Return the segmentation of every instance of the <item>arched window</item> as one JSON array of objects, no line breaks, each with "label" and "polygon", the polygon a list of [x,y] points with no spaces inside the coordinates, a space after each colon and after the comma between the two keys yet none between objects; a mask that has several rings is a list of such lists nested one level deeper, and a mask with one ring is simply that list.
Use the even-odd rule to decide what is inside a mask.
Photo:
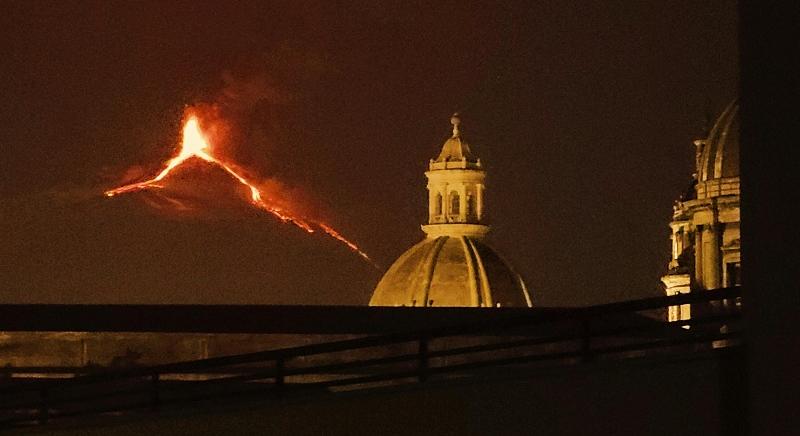
[{"label": "arched window", "polygon": [[443,199],[442,195],[439,193],[437,193],[435,198],[434,211],[434,215],[438,216],[442,214],[442,212],[443,206],[442,208]]},{"label": "arched window", "polygon": [[450,215],[457,216],[460,214],[460,198],[458,194],[459,193],[453,192],[451,193],[450,202]]}]

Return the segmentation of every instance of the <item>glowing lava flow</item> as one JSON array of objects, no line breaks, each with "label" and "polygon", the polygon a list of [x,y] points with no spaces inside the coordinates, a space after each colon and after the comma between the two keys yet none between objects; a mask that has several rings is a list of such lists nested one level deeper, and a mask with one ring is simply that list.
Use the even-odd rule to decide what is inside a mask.
[{"label": "glowing lava flow", "polygon": [[198,158],[217,165],[227,172],[243,185],[249,188],[251,201],[253,205],[272,214],[284,222],[289,222],[310,233],[315,233],[315,226],[333,238],[343,243],[349,248],[371,263],[373,263],[371,259],[352,242],[343,237],[340,233],[324,223],[300,218],[292,215],[287,211],[275,206],[270,205],[264,200],[261,192],[256,186],[225,163],[212,155],[207,141],[200,129],[196,116],[191,116],[184,125],[182,143],[181,148],[178,155],[168,161],[166,167],[152,179],[126,185],[109,190],[104,193],[108,198],[121,194],[151,188],[162,188],[161,181],[174,169],[190,158]]}]

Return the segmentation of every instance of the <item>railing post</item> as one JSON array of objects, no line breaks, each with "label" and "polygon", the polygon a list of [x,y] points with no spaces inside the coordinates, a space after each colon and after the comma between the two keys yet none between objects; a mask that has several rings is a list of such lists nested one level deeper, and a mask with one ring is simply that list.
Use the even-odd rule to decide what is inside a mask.
[{"label": "railing post", "polygon": [[156,412],[160,409],[160,377],[159,373],[153,373],[151,376],[151,392],[150,398],[151,404],[151,411]]},{"label": "railing post", "polygon": [[581,361],[585,363],[590,362],[594,360],[594,356],[591,350],[591,331],[590,318],[587,316],[583,316],[581,319]]},{"label": "railing post", "polygon": [[428,340],[425,336],[419,339],[418,358],[418,378],[419,382],[424,382],[427,380],[428,376],[429,361],[428,360]]},{"label": "railing post", "polygon": [[46,424],[49,420],[48,389],[41,389],[39,392],[40,396],[40,400],[38,414],[38,423],[41,425]]},{"label": "railing post", "polygon": [[285,366],[284,357],[278,357],[275,361],[275,384],[276,394],[279,396],[283,395],[284,391],[285,379],[284,370]]}]

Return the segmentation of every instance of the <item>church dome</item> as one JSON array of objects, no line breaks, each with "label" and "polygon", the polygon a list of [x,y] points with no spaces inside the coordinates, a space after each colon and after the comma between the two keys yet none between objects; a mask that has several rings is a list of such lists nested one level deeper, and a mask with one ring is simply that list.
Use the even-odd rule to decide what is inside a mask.
[{"label": "church dome", "polygon": [[506,264],[494,250],[479,238],[464,236],[441,236],[425,239],[408,250],[395,261],[378,284],[370,302],[371,306],[457,306],[480,307],[531,307],[531,298],[521,277]]},{"label": "church dome", "polygon": [[462,139],[459,114],[451,116],[452,135],[444,144],[436,160],[432,159],[426,172],[428,196],[428,222],[420,227],[427,237],[399,257],[380,280],[370,301],[370,306],[407,306],[428,307],[432,306],[487,307],[531,307],[531,299],[523,281],[483,239],[491,228],[485,223],[484,198],[486,173],[480,162],[472,153],[467,142]]},{"label": "church dome", "polygon": [[703,182],[716,179],[739,177],[739,126],[738,101],[732,101],[715,122],[707,138],[699,141],[702,145],[698,165],[698,181]]}]

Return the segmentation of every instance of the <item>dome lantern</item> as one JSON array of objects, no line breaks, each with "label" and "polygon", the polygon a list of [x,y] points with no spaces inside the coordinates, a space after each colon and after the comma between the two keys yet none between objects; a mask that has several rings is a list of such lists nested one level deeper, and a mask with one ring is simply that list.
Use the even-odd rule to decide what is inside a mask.
[{"label": "dome lantern", "polygon": [[428,180],[427,188],[429,193],[429,215],[428,224],[421,226],[427,235],[467,235],[477,237],[483,237],[490,228],[483,223],[484,210],[485,173],[479,159],[475,158],[468,143],[463,140],[460,127],[461,123],[459,113],[454,113],[450,120],[453,127],[452,136],[446,140],[438,157],[430,162],[429,169],[425,174]]}]

